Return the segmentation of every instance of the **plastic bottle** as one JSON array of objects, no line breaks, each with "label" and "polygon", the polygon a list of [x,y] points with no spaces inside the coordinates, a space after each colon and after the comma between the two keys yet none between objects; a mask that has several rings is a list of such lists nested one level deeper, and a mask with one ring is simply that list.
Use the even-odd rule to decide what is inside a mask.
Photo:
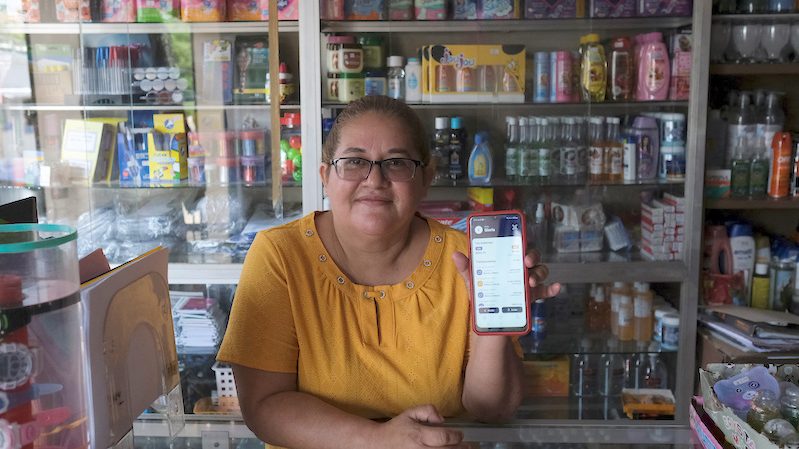
[{"label": "plastic bottle", "polygon": [[770,162],[767,147],[763,146],[762,148],[756,149],[755,155],[751,161],[749,177],[749,196],[753,198],[762,198],[766,196],[768,188],[768,179],[770,166]]},{"label": "plastic bottle", "polygon": [[729,236],[730,248],[732,252],[732,263],[733,273],[743,273],[744,281],[744,288],[742,292],[737,292],[733,297],[733,303],[737,305],[745,305],[749,304],[753,273],[755,264],[755,242],[751,225],[746,223],[737,223],[730,226]]},{"label": "plastic bottle", "polygon": [[464,178],[464,168],[466,160],[466,132],[463,126],[463,119],[457,116],[450,119],[450,131],[448,161],[448,176],[450,180],[458,180]]},{"label": "plastic bottle", "polygon": [[523,158],[526,165],[524,169],[525,176],[522,177],[523,181],[528,184],[535,183],[539,176],[539,150],[542,130],[537,117],[530,115],[527,119],[527,137],[526,142],[523,147],[523,151],[527,154]]},{"label": "plastic bottle", "polygon": [[620,395],[624,387],[625,377],[625,365],[624,360],[618,352],[619,348],[619,342],[615,337],[608,340],[607,352],[600,355],[599,360],[599,373],[598,388],[600,396],[615,396]]},{"label": "plastic bottle", "polygon": [[449,156],[448,158],[450,133],[449,126],[449,117],[443,116],[435,117],[435,127],[432,156],[435,163],[435,171],[434,182],[439,182],[448,178],[449,172]]},{"label": "plastic bottle", "polygon": [[732,197],[748,197],[750,186],[751,162],[747,155],[748,146],[745,141],[745,137],[741,136],[736,144],[732,160],[730,166],[731,171],[730,186],[730,192]]},{"label": "plastic bottle", "polygon": [[613,40],[608,61],[609,72],[608,77],[609,90],[608,95],[611,100],[616,101],[627,101],[632,100],[635,92],[635,59],[633,55],[632,43],[628,37],[620,37]]},{"label": "plastic bottle", "polygon": [[650,345],[647,363],[644,366],[642,377],[640,384],[642,388],[664,389],[668,388],[668,371],[665,365],[657,354],[658,349],[656,344],[654,345]]},{"label": "plastic bottle", "polygon": [[751,297],[750,306],[754,308],[769,310],[769,287],[768,264],[758,262],[755,266],[755,272],[752,281]]},{"label": "plastic bottle", "polygon": [[416,103],[421,102],[422,93],[421,86],[421,67],[418,58],[414,57],[409,57],[405,69],[405,101],[408,103]]},{"label": "plastic bottle", "polygon": [[643,371],[647,361],[645,352],[647,347],[646,344],[637,343],[636,345],[637,353],[630,353],[625,359],[625,387],[635,389],[644,387],[641,383]]},{"label": "plastic bottle", "polygon": [[583,101],[590,102],[601,102],[605,101],[607,81],[607,62],[603,46],[601,45],[598,34],[592,33],[582,37],[580,73],[580,84]]},{"label": "plastic bottle", "polygon": [[539,203],[537,204],[532,226],[533,234],[531,239],[535,249],[541,254],[546,254],[548,249],[549,240],[548,235],[548,227],[544,207],[544,203]]},{"label": "plastic bottle", "polygon": [[589,301],[586,317],[586,325],[589,332],[605,332],[609,330],[610,308],[610,304],[606,299],[604,286],[594,284],[593,293]]},{"label": "plastic bottle", "polygon": [[387,58],[387,64],[388,70],[387,74],[388,82],[388,96],[395,99],[405,100],[405,72],[403,68],[403,57],[394,55]]},{"label": "plastic bottle", "polygon": [[513,183],[518,182],[519,154],[519,131],[517,118],[513,116],[506,116],[506,127],[505,166],[505,176],[507,181]]},{"label": "plastic bottle", "polygon": [[757,148],[770,148],[775,133],[783,131],[785,123],[785,114],[782,107],[782,98],[784,94],[781,92],[762,92],[762,105],[755,110],[755,117],[756,135],[759,140],[757,143]]},{"label": "plastic bottle", "polygon": [[589,145],[588,154],[589,182],[596,183],[602,183],[607,180],[604,175],[605,171],[604,161],[605,159],[605,150],[604,121],[603,117],[589,117]]},{"label": "plastic bottle", "polygon": [[651,341],[653,329],[653,305],[654,295],[652,291],[647,288],[645,291],[636,291],[634,299],[634,320],[633,324],[634,330],[634,339],[639,342],[646,342]]},{"label": "plastic bottle", "polygon": [[623,297],[630,298],[629,286],[623,282],[614,282],[610,294],[611,298],[610,307],[610,326],[612,334],[615,336],[619,336],[619,311]]},{"label": "plastic bottle", "polygon": [[781,411],[783,417],[795,428],[799,423],[799,387],[792,384],[787,386],[783,392],[780,399]]},{"label": "plastic bottle", "polygon": [[636,178],[639,180],[650,180],[655,179],[658,171],[659,151],[659,132],[656,120],[652,117],[643,116],[639,116],[634,119],[631,133],[635,136],[636,144]]},{"label": "plastic bottle", "polygon": [[566,180],[576,179],[578,175],[578,167],[579,137],[577,128],[576,128],[574,119],[570,117],[566,117],[562,119],[563,126],[561,132],[562,138],[560,152],[560,178]]},{"label": "plastic bottle", "polygon": [[634,319],[634,309],[633,300],[629,290],[620,296],[617,316],[618,314],[618,337],[620,341],[629,341],[634,339],[634,327],[633,323]]},{"label": "plastic bottle", "polygon": [[538,146],[539,178],[542,183],[546,183],[549,181],[552,171],[552,166],[551,162],[552,158],[552,152],[554,144],[553,135],[554,128],[546,117],[539,119],[540,141]]},{"label": "plastic bottle", "polygon": [[530,145],[530,135],[529,137],[530,128],[528,125],[528,119],[525,115],[517,118],[519,126],[518,161],[517,169],[519,182],[523,184],[529,183],[531,175],[530,170],[532,167],[532,162],[530,159],[532,155],[532,149]]},{"label": "plastic bottle", "polygon": [[768,196],[774,198],[784,198],[788,196],[790,184],[791,168],[791,135],[787,132],[775,133],[772,145],[772,149],[771,168],[769,174]]},{"label": "plastic bottle", "polygon": [[597,370],[596,361],[590,352],[592,344],[589,338],[585,337],[581,340],[580,347],[580,352],[573,355],[571,379],[571,384],[572,394],[577,397],[588,397],[595,396],[597,392]]},{"label": "plastic bottle", "polygon": [[[736,96],[730,96],[730,104],[726,114],[727,127],[726,146],[725,166],[729,167],[735,155],[738,146],[746,146],[748,140],[755,132],[756,128],[754,114],[754,110],[751,104],[750,92],[741,92]],[[747,158],[748,154],[744,153]]]},{"label": "plastic bottle", "polygon": [[478,184],[482,185],[489,184],[492,176],[492,156],[488,141],[488,136],[486,132],[478,132],[474,137],[475,144],[470,154],[468,166],[468,173],[469,179],[472,184]]},{"label": "plastic bottle", "polygon": [[780,259],[775,256],[770,265],[769,272],[770,279],[769,282],[769,305],[771,310],[785,311],[790,307],[794,291],[795,279],[794,281],[796,264],[793,259]]},{"label": "plastic bottle", "polygon": [[640,40],[638,68],[638,80],[636,92],[636,99],[640,101],[662,101],[667,98],[670,82],[670,63],[668,50],[663,42],[662,33],[657,32],[640,35]]},{"label": "plastic bottle", "polygon": [[605,180],[610,183],[617,183],[622,181],[623,175],[623,145],[619,134],[620,120],[618,117],[606,117],[606,135],[604,145],[604,155],[603,172]]}]

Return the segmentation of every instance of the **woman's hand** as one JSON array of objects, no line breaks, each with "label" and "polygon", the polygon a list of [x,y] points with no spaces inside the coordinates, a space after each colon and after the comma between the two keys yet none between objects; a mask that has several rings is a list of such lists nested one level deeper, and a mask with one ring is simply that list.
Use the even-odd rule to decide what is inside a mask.
[{"label": "woman's hand", "polygon": [[463,434],[458,430],[442,427],[430,426],[426,424],[440,424],[445,421],[433,405],[428,404],[415,407],[407,410],[390,420],[377,426],[376,432],[373,437],[374,447],[382,447],[394,449],[439,447],[444,448],[470,448],[468,444],[462,442]]},{"label": "woman's hand", "polygon": [[[544,283],[549,273],[547,266],[542,263],[540,255],[536,250],[531,250],[525,255],[524,262],[527,269],[528,267],[528,284],[531,288],[531,301],[541,298],[549,298],[557,295],[560,291],[560,283],[546,284]],[[471,275],[469,271],[469,259],[463,254],[459,252],[455,252],[452,257],[457,269],[460,273],[469,289],[471,282]]]}]

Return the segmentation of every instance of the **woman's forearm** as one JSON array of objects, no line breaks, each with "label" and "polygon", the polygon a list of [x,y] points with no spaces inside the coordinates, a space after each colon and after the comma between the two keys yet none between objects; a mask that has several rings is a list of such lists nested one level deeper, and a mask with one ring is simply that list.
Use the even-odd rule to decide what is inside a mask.
[{"label": "woman's forearm", "polygon": [[514,351],[510,338],[501,336],[480,336],[472,335],[470,356],[466,369],[462,402],[466,410],[479,421],[494,422],[506,421],[512,418],[521,402],[523,377],[521,361]]},{"label": "woman's forearm", "polygon": [[346,447],[356,449],[365,449],[375,447],[372,436],[379,424],[367,419],[347,413],[309,394],[293,391],[286,391],[271,395],[250,406],[250,410],[242,410],[247,425],[259,439],[270,444],[298,449],[315,448],[321,449]]}]

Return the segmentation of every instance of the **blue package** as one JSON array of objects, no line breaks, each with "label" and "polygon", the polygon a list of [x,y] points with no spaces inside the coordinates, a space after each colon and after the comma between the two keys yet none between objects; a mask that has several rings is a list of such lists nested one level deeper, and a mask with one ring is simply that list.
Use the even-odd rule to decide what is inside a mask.
[{"label": "blue package", "polygon": [[455,20],[474,20],[478,18],[477,13],[477,0],[454,0],[453,4],[452,17]]},{"label": "blue package", "polygon": [[768,371],[764,366],[759,366],[747,371],[742,372],[728,379],[720,380],[714,384],[713,389],[721,403],[731,408],[736,415],[742,419],[745,420],[753,398],[757,391],[766,390],[770,390],[779,398],[780,390],[778,382]]}]

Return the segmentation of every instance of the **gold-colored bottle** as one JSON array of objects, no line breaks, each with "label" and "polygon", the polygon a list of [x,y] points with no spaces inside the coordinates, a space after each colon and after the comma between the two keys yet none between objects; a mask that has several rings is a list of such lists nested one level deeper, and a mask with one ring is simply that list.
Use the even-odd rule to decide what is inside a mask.
[{"label": "gold-colored bottle", "polygon": [[583,101],[592,102],[601,102],[605,101],[607,81],[607,63],[604,48],[599,41],[599,35],[595,33],[585,35],[581,39],[581,47],[580,82]]}]

